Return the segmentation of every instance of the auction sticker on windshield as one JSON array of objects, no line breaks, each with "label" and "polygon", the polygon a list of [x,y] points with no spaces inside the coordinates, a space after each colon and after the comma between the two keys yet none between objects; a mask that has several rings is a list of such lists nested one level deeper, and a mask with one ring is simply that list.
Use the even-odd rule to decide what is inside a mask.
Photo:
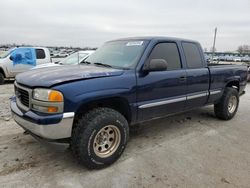
[{"label": "auction sticker on windshield", "polygon": [[141,46],[143,43],[143,41],[131,41],[127,43],[126,46]]}]

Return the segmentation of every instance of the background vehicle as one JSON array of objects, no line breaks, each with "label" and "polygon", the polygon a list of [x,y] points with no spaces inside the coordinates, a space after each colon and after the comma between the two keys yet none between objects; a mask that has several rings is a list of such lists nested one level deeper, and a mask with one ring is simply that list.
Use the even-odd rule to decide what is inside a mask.
[{"label": "background vehicle", "polygon": [[223,55],[222,55],[218,57],[218,60],[221,61],[226,61],[226,57]]},{"label": "background vehicle", "polygon": [[230,55],[227,55],[226,57],[226,61],[233,61],[233,59],[234,57]]},{"label": "background vehicle", "polygon": [[[38,65],[51,62],[51,59],[49,50],[47,48],[37,47],[19,47],[21,48],[16,48],[12,49],[1,55],[0,60],[0,84],[3,84],[5,79],[13,78],[19,73],[24,72],[29,70],[37,65]],[[23,63],[25,64],[15,64],[11,59],[11,54],[13,54],[20,55],[19,57],[25,62],[26,61],[28,61],[28,58],[21,55],[21,54],[21,51],[25,50],[23,49],[31,50],[35,50],[35,64]]]},{"label": "background vehicle", "polygon": [[87,51],[82,51],[76,52],[72,54],[66,58],[60,61],[61,62],[52,63],[48,63],[39,65],[31,69],[33,69],[44,68],[49,67],[65,65],[76,65],[80,63],[89,56],[96,51],[92,50],[85,50]]},{"label": "background vehicle", "polygon": [[218,56],[214,56],[213,59],[212,63],[213,62],[219,62],[219,57]]},{"label": "background vehicle", "polygon": [[231,65],[207,64],[205,60],[201,46],[198,42],[184,39],[158,37],[140,37],[114,40],[106,43],[85,60],[83,65],[53,67],[45,69],[28,71],[17,76],[15,84],[16,97],[11,98],[11,107],[15,121],[22,127],[33,135],[52,141],[69,142],[72,150],[79,161],[89,168],[101,168],[111,164],[117,160],[125,149],[129,136],[129,127],[143,122],[207,105],[213,104],[216,116],[221,119],[226,120],[233,118],[237,111],[239,103],[239,96],[244,92],[247,76],[247,66]]},{"label": "background vehicle", "polygon": [[242,61],[241,57],[237,56],[235,56],[234,58],[233,56],[233,61],[236,62],[241,62]]},{"label": "background vehicle", "polygon": [[204,54],[205,61],[208,63],[210,63],[211,59],[210,56],[209,56],[206,54]]},{"label": "background vehicle", "polygon": [[65,52],[61,52],[57,54],[57,57],[67,57],[69,54]]},{"label": "background vehicle", "polygon": [[248,56],[244,56],[242,59],[243,62],[250,62],[250,57]]}]

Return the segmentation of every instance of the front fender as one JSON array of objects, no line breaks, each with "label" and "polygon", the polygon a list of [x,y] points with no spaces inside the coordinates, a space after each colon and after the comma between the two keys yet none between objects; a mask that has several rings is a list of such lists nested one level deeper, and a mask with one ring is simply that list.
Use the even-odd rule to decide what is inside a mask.
[{"label": "front fender", "polygon": [[122,88],[118,89],[111,89],[99,91],[97,91],[86,93],[76,96],[75,95],[74,102],[78,103],[78,106],[83,105],[81,104],[88,103],[94,101],[103,99],[108,98],[117,97],[126,98],[129,102],[129,98],[133,99],[129,96],[129,90],[126,88]]},{"label": "front fender", "polygon": [[52,88],[62,92],[64,96],[64,112],[76,112],[82,105],[98,100],[105,99],[109,99],[115,97],[119,97],[125,99],[131,107],[136,106],[136,79],[134,70],[130,70],[119,76],[115,76],[98,78],[83,80],[75,82],[65,83],[61,85],[55,86]]},{"label": "front fender", "polygon": [[69,103],[65,103],[65,110],[68,111],[72,110],[76,113],[83,107],[93,102],[100,102],[107,101],[113,106],[112,101],[116,101],[117,99],[122,100],[127,107],[125,109],[129,108],[130,113],[132,122],[136,119],[137,110],[136,103],[135,92],[133,92],[126,88],[122,88],[118,89],[111,89],[91,92],[79,95],[74,97],[74,100]]}]

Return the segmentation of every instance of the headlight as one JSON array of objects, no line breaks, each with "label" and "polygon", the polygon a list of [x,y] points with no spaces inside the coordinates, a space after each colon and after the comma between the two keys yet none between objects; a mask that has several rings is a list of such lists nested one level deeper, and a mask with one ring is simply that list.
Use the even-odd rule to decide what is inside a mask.
[{"label": "headlight", "polygon": [[44,101],[51,102],[63,102],[63,96],[61,92],[55,90],[45,89],[34,89],[33,92],[33,99]]},{"label": "headlight", "polygon": [[32,109],[36,111],[47,113],[62,113],[63,111],[63,101],[64,101],[62,93],[58,91],[49,89],[38,88],[33,90],[32,99],[33,97],[32,104]]}]

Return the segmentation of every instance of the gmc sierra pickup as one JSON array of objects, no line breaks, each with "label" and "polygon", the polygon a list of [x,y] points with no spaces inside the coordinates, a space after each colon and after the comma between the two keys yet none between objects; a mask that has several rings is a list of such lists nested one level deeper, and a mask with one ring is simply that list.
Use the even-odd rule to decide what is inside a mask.
[{"label": "gmc sierra pickup", "polygon": [[208,105],[214,105],[215,116],[226,121],[233,118],[237,111],[239,103],[239,96],[244,93],[247,82],[247,67],[232,65],[207,65],[200,44],[195,41],[175,38],[157,37],[140,37],[121,39],[107,42],[81,64],[69,67],[64,66],[33,70],[17,75],[15,84],[15,95],[11,99],[11,109],[16,122],[33,136],[56,142],[69,142],[72,151],[80,162],[89,168],[101,168],[111,164],[118,159],[124,150],[129,137],[129,128],[133,125],[172,114]]}]

